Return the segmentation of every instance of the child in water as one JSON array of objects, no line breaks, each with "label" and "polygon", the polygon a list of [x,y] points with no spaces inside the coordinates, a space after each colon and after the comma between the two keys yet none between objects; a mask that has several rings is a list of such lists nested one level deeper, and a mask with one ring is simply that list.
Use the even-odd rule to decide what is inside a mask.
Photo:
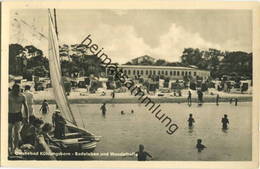
[{"label": "child in water", "polygon": [[134,114],[134,110],[131,110],[131,113]]},{"label": "child in water", "polygon": [[199,152],[201,152],[205,147],[206,149],[206,146],[202,144],[202,140],[200,138],[199,140],[198,138],[196,147],[198,151]]},{"label": "child in water", "polygon": [[227,126],[229,123],[229,121],[226,114],[225,114],[221,121],[222,123],[222,128],[223,130],[227,130],[228,128],[228,126]]},{"label": "child in water", "polygon": [[147,156],[149,156],[152,160],[152,157],[148,152],[144,151],[144,145],[140,144],[139,146],[139,150],[140,151],[136,152],[138,161],[146,161]]},{"label": "child in water", "polygon": [[195,121],[193,117],[192,118],[192,114],[189,115],[188,124],[189,128],[193,127],[193,123],[195,123]]},{"label": "child in water", "polygon": [[125,114],[123,110],[121,111],[121,115],[124,115]]}]

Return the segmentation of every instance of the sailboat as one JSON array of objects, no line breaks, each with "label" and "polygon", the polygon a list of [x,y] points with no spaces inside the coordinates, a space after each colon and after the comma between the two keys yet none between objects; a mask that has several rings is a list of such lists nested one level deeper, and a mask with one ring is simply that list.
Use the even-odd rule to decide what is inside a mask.
[{"label": "sailboat", "polygon": [[62,115],[66,121],[66,130],[65,137],[61,139],[54,138],[54,142],[55,141],[63,143],[66,147],[65,151],[83,151],[81,152],[88,151],[86,152],[92,151],[96,148],[97,142],[100,141],[100,136],[96,136],[92,133],[88,131],[77,122],[72,111],[65,92],[61,69],[59,50],[57,31],[54,26],[54,22],[51,15],[51,10],[48,11],[49,17],[49,66],[50,70],[51,82],[53,87],[54,97],[60,111]]}]

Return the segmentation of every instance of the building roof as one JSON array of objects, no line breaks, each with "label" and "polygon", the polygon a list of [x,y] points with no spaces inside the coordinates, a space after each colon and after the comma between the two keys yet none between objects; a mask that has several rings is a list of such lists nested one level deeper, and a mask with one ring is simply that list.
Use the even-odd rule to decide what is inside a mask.
[{"label": "building roof", "polygon": [[[146,69],[172,69],[187,70],[200,70],[197,68],[188,67],[172,66],[155,66],[139,65],[120,65],[117,67],[126,68],[134,68],[139,69],[137,68],[141,69],[145,68]],[[206,71],[205,69],[204,71]]]},{"label": "building roof", "polygon": [[153,60],[157,60],[156,59],[150,56],[146,55],[142,56],[140,56],[136,58],[132,59],[132,61],[137,60],[143,58],[148,58]]}]

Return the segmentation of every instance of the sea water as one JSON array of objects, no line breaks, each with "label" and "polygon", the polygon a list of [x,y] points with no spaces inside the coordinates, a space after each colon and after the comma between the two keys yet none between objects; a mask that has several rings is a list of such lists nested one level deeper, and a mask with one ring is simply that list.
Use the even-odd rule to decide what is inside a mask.
[{"label": "sea water", "polygon": [[[237,107],[234,104],[222,103],[218,106],[212,103],[206,103],[201,106],[194,104],[190,107],[184,103],[179,104],[161,103],[162,112],[169,116],[179,128],[171,135],[167,134],[165,126],[142,104],[107,104],[107,111],[106,116],[102,116],[100,108],[102,104],[72,104],[71,106],[77,121],[82,125],[84,124],[87,129],[96,135],[101,136],[101,140],[98,144],[94,152],[107,155],[94,156],[93,159],[100,160],[136,160],[136,156],[133,156],[134,152],[138,151],[139,144],[143,144],[146,150],[153,156],[154,160],[165,161],[169,160],[184,161],[195,161],[199,160],[204,161],[239,161],[243,160],[247,161],[251,160],[252,148],[252,134],[251,129],[252,125],[252,103],[239,103]],[[227,113],[230,122],[229,128],[225,133],[222,129],[221,118]],[[198,154],[196,147],[197,139],[202,139],[202,142],[207,148]],[[187,120],[191,112],[195,121],[193,129],[189,129]],[[50,114],[44,117],[49,122],[51,117]],[[50,105],[51,112],[55,110],[55,105]],[[36,109],[39,109],[39,105],[35,105]],[[122,109],[125,114],[121,115]],[[130,113],[132,109],[135,113]],[[117,156],[110,154],[120,154]]]}]

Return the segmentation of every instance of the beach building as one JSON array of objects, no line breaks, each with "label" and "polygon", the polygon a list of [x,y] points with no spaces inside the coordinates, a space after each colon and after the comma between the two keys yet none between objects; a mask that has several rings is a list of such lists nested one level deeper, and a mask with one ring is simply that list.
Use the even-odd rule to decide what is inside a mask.
[{"label": "beach building", "polygon": [[163,75],[163,76],[173,80],[182,80],[184,76],[190,76],[195,77],[199,76],[200,77],[204,80],[208,79],[209,76],[210,78],[210,72],[206,70],[202,70],[197,68],[191,67],[187,67],[167,66],[158,66],[130,65],[119,65],[118,67],[122,69],[125,75],[126,75],[129,77],[133,77],[139,75],[145,78],[148,78],[149,76],[156,75]]}]

